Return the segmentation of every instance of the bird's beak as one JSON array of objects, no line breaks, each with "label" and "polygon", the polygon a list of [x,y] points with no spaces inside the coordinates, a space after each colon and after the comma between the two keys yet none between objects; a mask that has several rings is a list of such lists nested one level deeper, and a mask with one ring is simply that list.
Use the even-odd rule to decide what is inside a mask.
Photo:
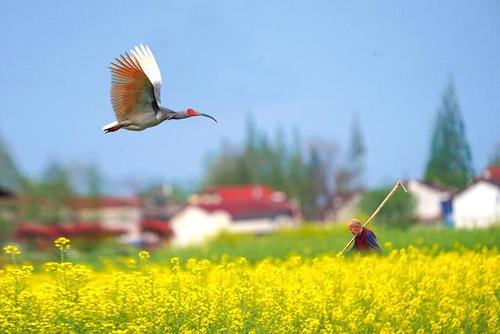
[{"label": "bird's beak", "polygon": [[199,113],[198,116],[202,116],[207,117],[211,119],[216,122],[218,121],[213,117],[207,114],[201,113]]}]

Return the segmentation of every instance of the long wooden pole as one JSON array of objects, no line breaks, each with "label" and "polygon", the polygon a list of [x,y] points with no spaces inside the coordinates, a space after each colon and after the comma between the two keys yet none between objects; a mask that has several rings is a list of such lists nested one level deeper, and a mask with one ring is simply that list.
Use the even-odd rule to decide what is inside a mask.
[{"label": "long wooden pole", "polygon": [[[364,224],[363,223],[363,228],[367,226],[374,218],[377,214],[382,208],[399,187],[402,187],[405,192],[407,192],[407,191],[403,184],[401,180],[398,180],[395,185],[385,198]],[[340,254],[344,254],[345,250],[354,242],[355,238],[355,235],[347,244],[343,249]]]}]

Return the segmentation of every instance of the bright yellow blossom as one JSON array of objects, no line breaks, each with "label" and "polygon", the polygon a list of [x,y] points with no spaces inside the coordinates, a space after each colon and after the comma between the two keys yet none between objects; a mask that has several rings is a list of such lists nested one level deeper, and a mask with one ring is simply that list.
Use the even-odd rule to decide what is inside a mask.
[{"label": "bright yellow blossom", "polygon": [[14,255],[18,255],[21,254],[20,249],[15,245],[6,245],[8,246],[4,246],[3,249],[6,255],[7,254]]},{"label": "bright yellow blossom", "polygon": [[143,260],[148,259],[150,257],[150,253],[147,251],[142,251],[138,253],[139,258]]},{"label": "bright yellow blossom", "polygon": [[54,242],[55,247],[61,250],[67,250],[71,248],[70,241],[70,239],[63,237],[58,237]]},{"label": "bright yellow blossom", "polygon": [[205,259],[190,259],[185,262],[174,256],[169,266],[162,262],[122,269],[117,267],[95,270],[87,266],[66,262],[45,264],[45,270],[34,272],[31,266],[6,266],[0,270],[0,333],[69,333],[73,332],[106,333],[339,333],[497,333],[500,325],[499,315],[500,305],[500,255],[497,249],[465,250],[445,252],[409,247],[401,250],[393,249],[388,256],[342,257],[323,255],[310,259],[300,256],[292,256],[286,259],[268,258],[253,264],[244,258],[229,259],[225,258],[218,262]]}]

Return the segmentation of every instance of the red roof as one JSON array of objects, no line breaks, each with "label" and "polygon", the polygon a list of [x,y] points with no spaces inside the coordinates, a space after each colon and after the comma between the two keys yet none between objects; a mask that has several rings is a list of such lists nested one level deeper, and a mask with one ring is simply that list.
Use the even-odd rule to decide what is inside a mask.
[{"label": "red roof", "polygon": [[123,197],[125,198],[117,197],[99,197],[95,198],[89,197],[78,197],[70,199],[70,206],[74,209],[78,210],[79,209],[99,208],[118,207],[140,207],[141,203],[140,199],[136,197]]},{"label": "red roof", "polygon": [[219,211],[225,211],[231,215],[236,220],[267,218],[273,218],[282,215],[291,216],[295,215],[295,208],[288,202],[281,203],[261,202],[254,202],[242,203],[232,202],[234,203],[208,204],[209,205],[200,204],[197,206],[209,212]]},{"label": "red roof", "polygon": [[28,236],[43,236],[52,237],[56,235],[56,230],[53,226],[49,225],[27,224],[23,224],[16,228],[15,234],[17,238],[20,238]]},{"label": "red roof", "polygon": [[271,187],[263,185],[240,185],[238,186],[230,186],[216,187],[208,189],[205,193],[207,195],[218,195],[221,201],[242,201],[261,200],[270,199],[272,194],[276,192]]},{"label": "red roof", "polygon": [[426,186],[430,188],[441,192],[452,193],[455,191],[454,189],[448,186],[441,184],[437,182],[433,182],[424,180],[408,180],[404,182],[405,184],[408,182],[416,182]]},{"label": "red roof", "polygon": [[261,185],[243,185],[241,186],[229,186],[213,188],[209,189],[199,197],[195,204],[199,207],[207,211],[212,212],[221,210],[227,212],[236,220],[264,218],[273,218],[281,215],[294,216],[297,211],[295,207],[286,197],[284,193],[276,191],[269,186]]},{"label": "red roof", "polygon": [[220,196],[221,201],[248,201],[269,199],[275,191],[270,187],[256,184],[258,185],[253,185],[231,186],[212,188],[207,190],[206,194],[212,195],[216,195]]},{"label": "red roof", "polygon": [[492,181],[494,183],[500,183],[500,166],[491,166],[487,168],[484,173],[483,176],[486,180]]},{"label": "red roof", "polygon": [[22,224],[16,229],[15,233],[16,237],[21,239],[29,237],[41,236],[45,237],[54,238],[58,236],[77,237],[86,235],[91,236],[119,235],[127,232],[124,229],[107,227],[103,226],[97,222],[90,223],[78,223],[59,225],[48,225],[30,224],[28,223]]},{"label": "red roof", "polygon": [[156,233],[162,235],[168,235],[173,234],[173,231],[168,221],[161,220],[147,219],[149,220],[145,220],[141,221],[141,227],[142,231],[148,231]]}]

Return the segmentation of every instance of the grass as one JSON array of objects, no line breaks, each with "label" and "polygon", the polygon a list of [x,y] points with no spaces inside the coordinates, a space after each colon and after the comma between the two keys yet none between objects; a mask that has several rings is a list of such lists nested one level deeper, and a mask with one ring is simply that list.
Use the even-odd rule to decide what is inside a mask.
[{"label": "grass", "polygon": [[[212,240],[202,245],[183,248],[177,248],[166,245],[152,252],[151,261],[167,261],[173,257],[179,257],[183,263],[189,258],[206,259],[217,261],[224,255],[230,258],[245,257],[251,264],[268,257],[284,259],[293,255],[300,255],[307,258],[311,258],[320,255],[336,255],[352,237],[345,226],[331,225],[319,225],[307,224],[299,228],[283,231],[267,235],[239,235],[223,234]],[[371,226],[376,234],[380,245],[384,248],[387,243],[391,244],[390,248],[398,249],[413,245],[420,248],[429,248],[433,247],[441,251],[447,251],[456,250],[459,246],[466,249],[489,248],[500,247],[500,227],[481,230],[459,230],[446,228],[418,226],[408,230],[383,228],[376,226]],[[80,263],[86,263],[96,267],[101,267],[103,262],[119,262],[123,258],[137,255],[140,250],[134,247],[108,242],[85,251],[80,250],[84,248],[75,239],[74,246],[69,253],[70,260]],[[51,260],[57,261],[58,252],[44,253],[29,251],[23,251],[23,259],[36,265]]]},{"label": "grass", "polygon": [[[165,247],[157,251],[154,257],[160,259],[176,256],[182,259],[195,258],[206,258],[212,260],[218,260],[223,254],[232,257],[244,257],[252,263],[267,257],[279,258],[283,259],[293,255],[299,255],[309,258],[325,254],[335,255],[341,250],[352,237],[344,226],[330,226],[306,225],[298,229],[286,230],[273,234],[259,236],[253,235],[234,235],[224,234],[202,246],[179,249]],[[405,248],[411,245],[421,248],[428,248],[435,247],[442,251],[450,251],[458,248],[475,249],[484,247],[489,248],[500,247],[500,228],[496,228],[481,230],[458,230],[446,228],[426,227],[417,227],[407,230],[373,227],[382,248],[389,242],[393,249]]]}]

